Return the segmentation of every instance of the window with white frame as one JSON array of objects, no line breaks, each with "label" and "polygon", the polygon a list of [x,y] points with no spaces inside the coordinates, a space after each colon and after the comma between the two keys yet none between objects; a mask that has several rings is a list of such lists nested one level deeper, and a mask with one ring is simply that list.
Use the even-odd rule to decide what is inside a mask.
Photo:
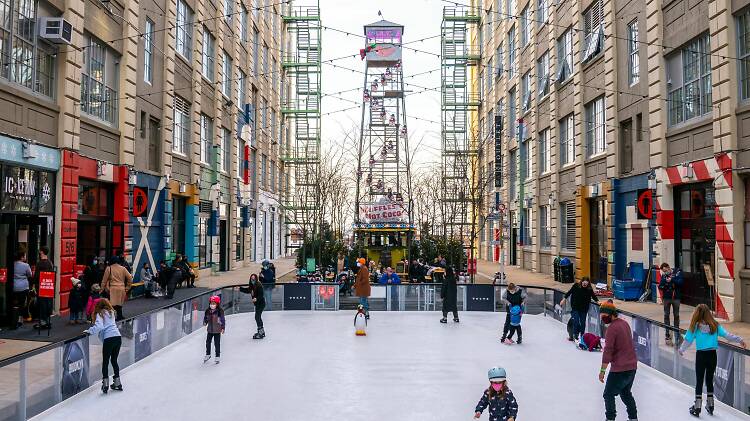
[{"label": "window with white frame", "polygon": [[492,18],[492,13],[491,9],[490,9],[486,11],[487,18],[484,25],[484,41],[488,43],[492,44],[492,27],[494,23],[494,21]]},{"label": "window with white frame", "polygon": [[557,62],[556,81],[561,82],[567,79],[572,75],[573,69],[572,35],[572,31],[569,27],[558,40],[557,38]]},{"label": "window with white frame", "polygon": [[550,171],[551,167],[551,149],[549,135],[549,129],[545,129],[539,132],[539,147],[540,151],[539,158],[539,170],[540,174],[544,174]]},{"label": "window with white frame", "polygon": [[277,138],[277,129],[276,112],[273,108],[270,111],[270,134],[269,136],[272,142],[276,142]]},{"label": "window with white frame", "polygon": [[269,190],[273,191],[276,187],[276,170],[275,161],[271,160],[270,163],[270,181]]},{"label": "window with white frame", "polygon": [[524,112],[528,111],[531,107],[531,100],[532,96],[531,87],[531,72],[529,71],[522,76],[522,109]]},{"label": "window with white frame", "polygon": [[548,94],[550,90],[549,86],[550,78],[550,63],[549,52],[545,51],[543,55],[537,60],[537,64],[538,92],[539,97],[542,97]]},{"label": "window with white frame", "polygon": [[173,152],[183,155],[187,155],[189,150],[190,138],[190,122],[191,106],[189,102],[175,94],[174,99],[173,139],[172,148]]},{"label": "window with white frame", "polygon": [[243,42],[248,42],[248,13],[247,8],[243,5],[241,7],[240,18],[241,40]]},{"label": "window with white frame", "polygon": [[496,65],[496,70],[495,72],[497,77],[502,77],[504,72],[503,64],[503,43],[500,43],[496,50],[496,59],[495,57]]},{"label": "window with white frame", "polygon": [[218,169],[222,172],[226,172],[229,162],[226,158],[231,144],[230,133],[228,129],[222,127],[222,135],[220,139],[218,155]]},{"label": "window with white frame", "polygon": [[639,82],[639,43],[638,38],[639,34],[638,27],[638,21],[635,20],[628,24],[627,33],[628,31],[628,50],[629,60],[628,73],[629,83],[631,86]]},{"label": "window with white frame", "polygon": [[494,57],[490,56],[486,64],[485,74],[486,78],[486,86],[485,91],[488,95],[493,88],[493,77],[494,73],[493,66],[493,58]]},{"label": "window with white frame", "polygon": [[522,236],[522,244],[527,247],[532,245],[532,237],[531,235],[532,229],[530,221],[531,221],[531,208],[523,208],[521,214],[522,219],[521,224],[523,226],[523,230],[521,234]]},{"label": "window with white frame", "polygon": [[264,154],[262,154],[261,159],[261,171],[260,176],[261,178],[260,183],[262,188],[266,190],[267,182],[267,156]]},{"label": "window with white frame", "polygon": [[213,134],[213,119],[204,114],[200,114],[200,162],[204,164],[210,164],[211,160],[211,153]]},{"label": "window with white frame", "polygon": [[532,169],[532,161],[531,157],[532,153],[531,148],[531,139],[525,139],[521,141],[521,146],[520,150],[521,154],[521,180],[524,181],[531,179]]},{"label": "window with white frame", "polygon": [[262,66],[263,76],[267,78],[269,75],[269,71],[268,67],[269,63],[268,59],[269,51],[269,47],[265,44],[263,44],[263,57]]},{"label": "window with white frame", "polygon": [[[738,58],[739,72],[740,98],[744,100],[750,99],[750,8],[747,8],[743,13],[737,16]],[[748,264],[750,267],[750,260]],[[747,242],[750,244],[750,240]]]},{"label": "window with white frame", "polygon": [[259,72],[259,65],[260,61],[259,50],[259,31],[256,29],[254,29],[253,40],[253,73],[256,78]]},{"label": "window with white frame", "polygon": [[539,228],[540,248],[551,248],[551,216],[550,209],[549,205],[543,205],[539,207]]},{"label": "window with white frame", "polygon": [[708,32],[695,38],[667,58],[667,81],[669,114],[668,119],[669,125],[675,125],[709,113],[712,109],[712,87],[711,83],[710,42]]},{"label": "window with white frame", "polygon": [[147,17],[145,23],[145,28],[143,36],[144,44],[144,82],[151,84],[153,80],[154,51],[153,39],[154,33],[154,22]]},{"label": "window with white frame", "polygon": [[214,81],[215,63],[215,38],[210,32],[207,27],[203,26],[203,33],[202,56],[202,75],[210,81]]},{"label": "window with white frame", "polygon": [[513,149],[515,150],[510,151],[509,160],[509,195],[511,200],[517,199],[517,190],[516,186],[519,181],[517,178],[517,168],[518,164],[517,157],[518,159],[517,149]]},{"label": "window with white frame", "polygon": [[517,6],[517,0],[507,0],[507,11],[506,9],[507,14],[507,18],[512,19],[516,17],[515,15]]},{"label": "window with white frame", "polygon": [[86,114],[109,124],[113,125],[117,123],[117,105],[119,77],[119,61],[114,51],[101,41],[85,33],[84,41],[87,48],[84,48],[81,87],[81,111]]},{"label": "window with white frame", "polygon": [[228,53],[224,50],[223,57],[223,63],[222,86],[222,92],[226,98],[231,98],[232,83],[232,60]]},{"label": "window with white frame", "polygon": [[227,23],[231,24],[233,16],[233,10],[234,0],[223,0],[223,7],[224,17]]},{"label": "window with white frame", "polygon": [[507,35],[508,55],[509,60],[508,64],[509,78],[515,77],[516,67],[516,51],[515,30],[515,26],[513,25]]},{"label": "window with white frame", "polygon": [[274,91],[278,91],[279,87],[278,85],[278,81],[279,73],[277,69],[277,62],[275,58],[272,58],[272,65],[271,69],[272,83],[271,89]]},{"label": "window with white frame", "polygon": [[605,138],[606,127],[605,127],[604,104],[604,96],[601,96],[585,105],[585,121],[584,121],[586,133],[586,156],[589,157],[603,153],[606,147]]},{"label": "window with white frame", "polygon": [[187,59],[191,59],[192,45],[193,12],[187,4],[185,0],[177,0],[176,27],[176,34],[175,38],[176,42],[176,51]]},{"label": "window with white frame", "polygon": [[525,47],[529,43],[531,36],[531,30],[532,26],[530,20],[531,22],[531,14],[530,7],[526,6],[521,13],[521,48]]},{"label": "window with white frame", "polygon": [[516,92],[514,87],[508,92],[508,101],[509,114],[508,125],[510,128],[510,135],[513,139],[517,136],[518,130],[518,125],[516,113]]},{"label": "window with white frame", "polygon": [[237,82],[238,84],[238,92],[237,105],[240,110],[244,113],[244,107],[247,102],[246,88],[247,80],[247,76],[242,70],[238,70],[239,74]]},{"label": "window with white frame", "polygon": [[250,0],[251,2],[251,7],[253,14],[254,18],[257,20],[259,13],[259,3],[258,5],[259,0]]},{"label": "window with white frame", "polygon": [[575,158],[574,122],[573,115],[572,113],[558,121],[558,133],[560,158],[560,162],[563,166],[574,162]]},{"label": "window with white frame", "polygon": [[561,225],[560,234],[561,245],[563,249],[571,251],[576,250],[576,216],[575,201],[566,202],[560,203],[560,221]]},{"label": "window with white frame", "polygon": [[537,19],[539,26],[544,25],[547,21],[549,17],[549,11],[548,4],[547,0],[537,0]]},{"label": "window with white frame", "polygon": [[266,99],[262,99],[261,104],[262,109],[261,112],[261,130],[266,133],[268,128],[267,123],[268,103]]},{"label": "window with white frame", "polygon": [[603,43],[603,33],[604,29],[603,14],[603,0],[597,0],[584,12],[583,17],[584,35],[583,43],[582,58],[583,62],[590,60],[596,56],[602,51]]}]

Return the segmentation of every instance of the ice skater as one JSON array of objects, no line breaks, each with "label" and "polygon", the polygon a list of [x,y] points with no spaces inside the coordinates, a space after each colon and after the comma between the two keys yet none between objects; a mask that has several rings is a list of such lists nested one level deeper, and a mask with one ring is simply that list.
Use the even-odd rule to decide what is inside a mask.
[{"label": "ice skater", "polygon": [[104,298],[99,298],[95,305],[93,313],[94,325],[84,331],[87,335],[97,335],[102,343],[102,384],[101,388],[102,392],[106,394],[110,387],[108,375],[108,369],[110,362],[114,372],[111,389],[119,391],[123,390],[122,384],[120,380],[119,371],[118,358],[122,342],[120,332],[115,322],[116,316],[116,311],[108,300]]},{"label": "ice skater", "polygon": [[512,392],[507,385],[505,368],[500,367],[493,367],[488,372],[488,376],[490,385],[484,392],[475,409],[474,419],[479,419],[483,411],[489,406],[489,417],[490,421],[514,421],[518,412],[518,404]]},{"label": "ice skater", "polygon": [[220,364],[220,343],[221,336],[225,331],[226,326],[224,312],[220,305],[220,297],[215,295],[209,298],[209,308],[205,311],[203,324],[207,327],[206,350],[206,354],[203,361],[204,363],[210,360],[211,356],[211,341],[213,340],[215,351],[215,363]]},{"label": "ice skater", "polygon": [[[524,289],[517,286],[511,282],[503,293],[502,300],[506,307],[506,315],[501,342],[506,343],[506,339],[510,329],[511,315],[511,308],[514,306],[519,306],[524,307],[527,296],[526,292]],[[519,332],[519,334],[519,344],[521,337]]]},{"label": "ice skater", "polygon": [[708,306],[704,304],[699,304],[692,314],[691,321],[679,350],[679,354],[683,355],[685,351],[695,341],[697,349],[695,363],[696,380],[695,391],[695,403],[688,409],[691,415],[698,417],[701,411],[703,384],[705,382],[707,392],[706,411],[713,416],[714,409],[713,382],[714,374],[717,364],[717,356],[718,340],[720,336],[732,342],[739,343],[743,348],[747,346],[742,338],[726,331],[714,318]]},{"label": "ice skater", "polygon": [[364,257],[357,260],[357,267],[359,268],[356,275],[354,289],[355,287],[355,295],[359,298],[359,302],[363,307],[365,311],[366,319],[370,319],[369,310],[369,296],[371,295],[370,274],[366,265]]},{"label": "ice skater", "polygon": [[257,332],[253,335],[253,339],[263,339],[265,336],[264,326],[262,318],[262,314],[266,305],[265,291],[263,283],[260,281],[257,275],[251,274],[248,287],[240,287],[240,291],[251,295],[255,310],[255,319],[257,328]]},{"label": "ice skater", "polygon": [[565,295],[563,299],[559,303],[561,307],[564,307],[566,300],[571,297],[571,317],[573,328],[572,337],[569,333],[569,341],[578,341],[580,336],[585,334],[587,317],[591,301],[598,302],[598,300],[588,277],[583,277],[579,283],[575,283]]},{"label": "ice skater", "polygon": [[521,321],[523,313],[523,309],[520,305],[516,305],[511,308],[510,313],[510,324],[508,328],[508,333],[507,338],[502,342],[505,344],[510,345],[514,343],[513,338],[512,340],[514,334],[517,333],[517,339],[516,343],[521,345],[522,341],[522,336]]},{"label": "ice skater", "polygon": [[619,318],[617,310],[613,302],[609,300],[600,305],[600,319],[608,326],[606,330],[605,343],[599,375],[599,381],[604,383],[607,367],[611,365],[609,374],[606,378],[606,383],[603,394],[607,421],[614,421],[616,417],[616,407],[615,398],[618,394],[626,407],[629,421],[637,421],[637,410],[636,403],[631,391],[632,386],[635,378],[637,366],[637,359],[632,339],[632,331],[627,322]]},{"label": "ice skater", "polygon": [[455,272],[452,266],[446,269],[446,275],[443,281],[441,291],[443,318],[439,321],[442,323],[447,323],[447,316],[449,312],[453,312],[453,321],[457,323],[459,322],[457,307],[457,288]]}]

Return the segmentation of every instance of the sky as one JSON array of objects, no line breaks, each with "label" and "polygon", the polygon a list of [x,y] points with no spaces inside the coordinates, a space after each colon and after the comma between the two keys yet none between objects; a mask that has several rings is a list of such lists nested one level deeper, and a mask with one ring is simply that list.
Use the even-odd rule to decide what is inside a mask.
[{"label": "sky", "polygon": [[[427,54],[403,48],[403,69],[405,81],[419,86],[406,86],[415,93],[406,97],[407,123],[409,138],[415,169],[440,163],[440,58],[440,29],[443,7],[449,4],[439,0],[382,0],[374,1],[352,0],[320,0],[323,30],[322,57],[323,62],[322,141],[324,151],[342,147],[356,153],[355,140],[345,140],[344,134],[353,127],[359,128],[361,120],[361,109],[356,107],[362,103],[363,74],[349,70],[365,71],[365,62],[359,59],[359,49],[364,48],[363,26],[384,19],[404,26],[404,46],[432,53]],[[348,56],[350,57],[324,63],[328,60]],[[356,157],[352,154],[352,162],[356,166]],[[296,4],[303,5],[305,0],[298,0]],[[382,12],[382,18],[378,16],[378,11]],[[422,88],[435,89],[426,91]],[[340,31],[352,33],[348,35]]]}]

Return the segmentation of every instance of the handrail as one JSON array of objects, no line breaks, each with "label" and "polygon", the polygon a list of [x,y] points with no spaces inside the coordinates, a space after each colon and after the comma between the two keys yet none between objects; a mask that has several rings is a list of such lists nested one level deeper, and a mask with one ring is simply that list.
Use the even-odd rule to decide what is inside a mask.
[{"label": "handrail", "polygon": [[[7,366],[12,364],[35,356],[60,346],[81,339],[87,335],[83,333],[76,336],[52,343],[0,360],[0,368]],[[223,290],[247,286],[247,283],[239,283],[202,291],[196,291],[196,293],[177,301],[167,303],[161,306],[122,320],[118,322],[118,327],[127,322],[146,315],[160,311],[182,304],[195,298],[206,294],[213,293]],[[662,322],[639,315],[625,310],[618,309],[618,312],[634,318],[640,318],[658,326],[681,334],[687,331],[684,329],[678,329],[672,326],[666,325]],[[441,283],[422,283],[380,284],[371,282],[370,286],[441,286]],[[551,287],[516,284],[518,286],[527,289],[565,293],[561,291]],[[721,346],[725,346],[735,352],[750,356],[750,350],[728,343],[720,342]],[[304,285],[339,285],[335,282],[305,282]],[[495,287],[507,287],[507,284],[458,284],[458,286],[485,285],[491,285]],[[285,285],[283,282],[276,285]]]}]

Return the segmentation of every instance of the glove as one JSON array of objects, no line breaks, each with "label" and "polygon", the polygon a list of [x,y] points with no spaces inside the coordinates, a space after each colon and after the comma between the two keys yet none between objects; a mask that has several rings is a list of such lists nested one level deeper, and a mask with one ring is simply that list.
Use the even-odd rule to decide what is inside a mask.
[{"label": "glove", "polygon": [[89,330],[90,329],[86,329],[82,332],[87,335],[91,335],[91,334]]}]

